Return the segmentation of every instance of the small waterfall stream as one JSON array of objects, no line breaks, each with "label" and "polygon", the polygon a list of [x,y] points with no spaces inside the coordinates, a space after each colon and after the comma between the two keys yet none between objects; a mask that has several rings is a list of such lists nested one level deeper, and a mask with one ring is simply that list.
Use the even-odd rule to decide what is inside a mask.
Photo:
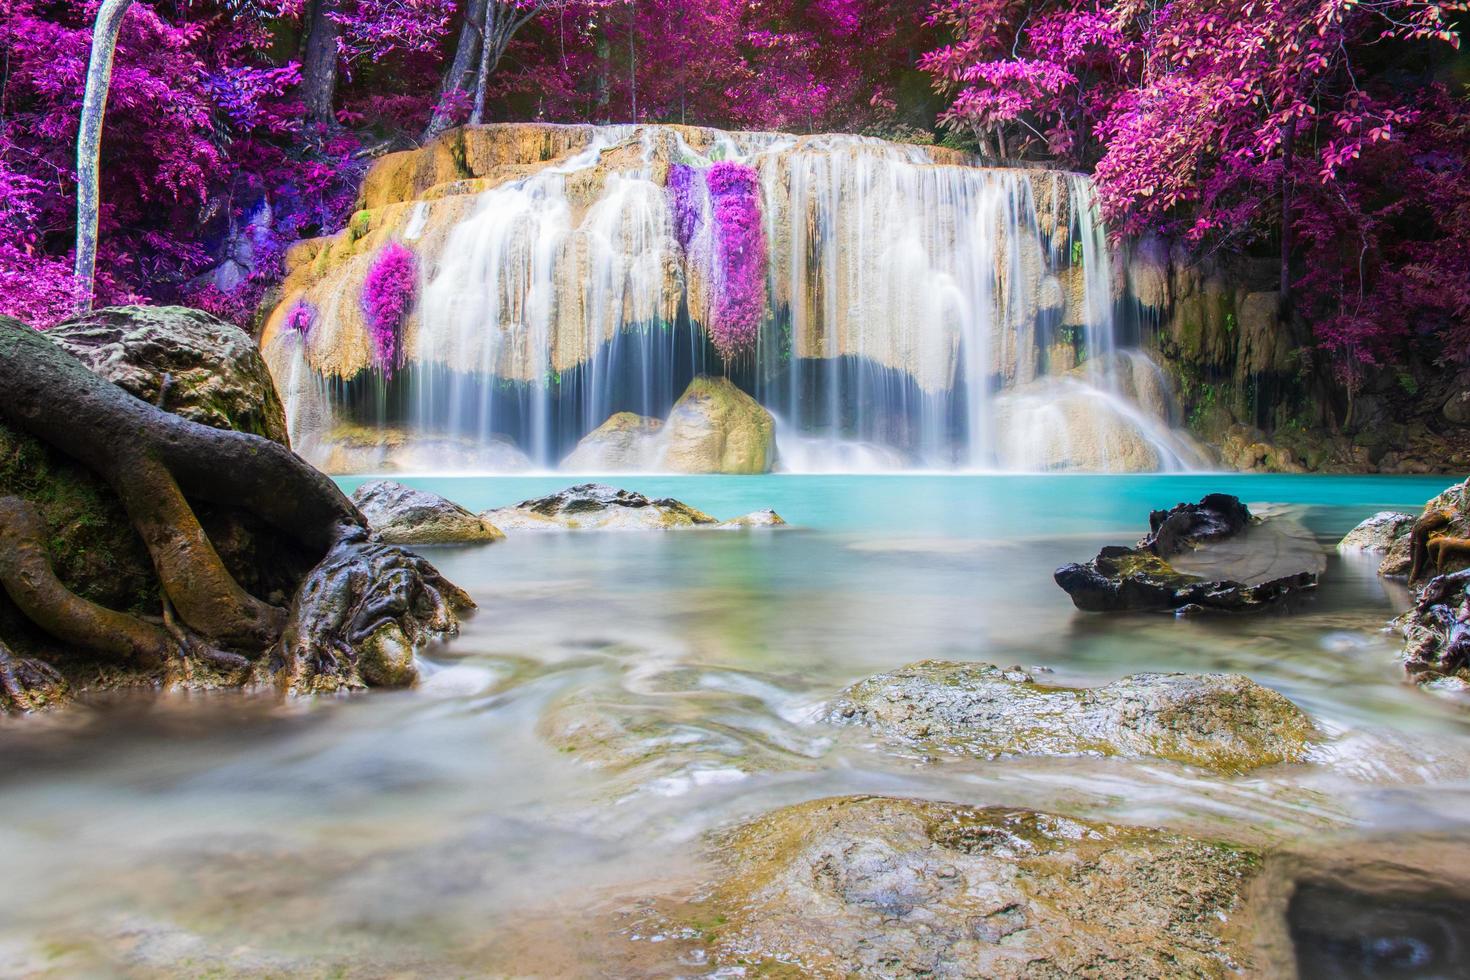
[{"label": "small waterfall stream", "polygon": [[[837,134],[803,137],[656,126],[548,127],[572,146],[557,158],[517,160],[477,183],[462,180],[372,212],[380,240],[406,243],[418,256],[419,291],[413,314],[402,328],[406,362],[387,371],[364,360],[354,305],[372,257],[365,249],[315,275],[298,297],[332,322],[303,333],[267,328],[266,345],[301,452],[332,468],[357,468],[332,451],[345,438],[370,443],[376,431],[398,470],[554,468],[583,438],[619,411],[663,419],[694,376],[726,373],[774,415],[780,468],[789,470],[946,469],[1180,470],[1200,462],[1189,441],[1173,431],[1168,390],[1157,368],[1117,337],[1113,263],[1091,183],[1082,175],[1033,169],[977,167],[950,151]],[[754,342],[734,351],[720,349],[742,304],[761,304],[760,283],[741,282],[703,179],[683,201],[674,201],[673,168],[704,175],[732,164],[752,174],[764,256],[764,304],[754,312]]]}]

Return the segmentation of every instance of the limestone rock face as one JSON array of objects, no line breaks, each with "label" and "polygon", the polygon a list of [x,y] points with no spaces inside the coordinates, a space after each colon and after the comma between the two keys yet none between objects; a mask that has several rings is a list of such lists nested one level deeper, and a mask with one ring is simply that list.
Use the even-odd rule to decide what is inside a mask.
[{"label": "limestone rock face", "polygon": [[288,441],[285,414],[268,368],[255,342],[240,329],[202,311],[180,307],[131,307],[104,308],[66,321],[47,331],[47,336],[94,371],[138,397],[175,414],[212,427],[254,433],[286,445]]},{"label": "limestone rock face", "polygon": [[665,426],[662,467],[673,472],[684,473],[757,474],[769,472],[776,461],[775,424],[770,413],[726,378],[699,377],[695,379],[675,405]]},{"label": "limestone rock face", "polygon": [[1411,515],[1397,512],[1385,511],[1371,516],[1353,528],[1337,545],[1337,551],[1351,553],[1387,553],[1401,539],[1406,539],[1415,518]]},{"label": "limestone rock face", "polygon": [[765,509],[746,514],[721,523],[718,528],[734,530],[753,528],[774,528],[787,526],[787,522],[771,509]]},{"label": "limestone rock face", "polygon": [[606,473],[646,471],[652,469],[658,454],[657,440],[663,427],[662,420],[638,415],[630,411],[613,414],[607,421],[580,440],[575,448],[559,465],[562,470],[577,473]]},{"label": "limestone rock face", "polygon": [[1314,728],[1305,715],[1287,698],[1237,674],[1136,674],[1095,689],[1043,686],[1019,668],[1003,669],[989,664],[926,661],[856,683],[827,707],[829,722],[862,725],[886,737],[930,749],[979,756],[1099,753],[1127,757],[1154,756],[1224,772],[1239,772],[1303,757]]},{"label": "limestone rock face", "polygon": [[1227,940],[1225,928],[1244,907],[1245,888],[1258,872],[1259,856],[1245,849],[1154,830],[1121,827],[1027,810],[879,797],[840,797],[786,807],[716,839],[715,858],[727,872],[699,911],[717,962],[824,977],[1091,977],[1102,978],[1225,977],[1251,965],[1250,953]]},{"label": "limestone rock face", "polygon": [[486,542],[503,539],[503,533],[476,514],[437,494],[412,488],[392,481],[374,481],[362,485],[352,494],[352,499],[367,519],[370,527],[382,542],[394,544],[434,544]]},{"label": "limestone rock face", "polygon": [[504,531],[555,530],[658,530],[717,525],[716,519],[673,498],[651,499],[641,494],[598,484],[581,484],[544,497],[524,501],[516,505],[485,512],[481,517]]}]

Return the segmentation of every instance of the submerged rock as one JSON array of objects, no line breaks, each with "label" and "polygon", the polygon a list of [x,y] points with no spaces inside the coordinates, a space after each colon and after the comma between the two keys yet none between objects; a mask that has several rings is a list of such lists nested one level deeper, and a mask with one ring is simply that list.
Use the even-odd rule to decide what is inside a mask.
[{"label": "submerged rock", "polygon": [[771,413],[725,378],[697,377],[673,408],[665,426],[661,468],[678,473],[756,474],[770,472],[776,461],[775,424]]},{"label": "submerged rock", "polygon": [[1415,519],[1412,515],[1384,510],[1368,518],[1356,526],[1343,537],[1336,547],[1339,552],[1354,553],[1388,553],[1401,538],[1407,543],[1407,537]]},{"label": "submerged rock", "polygon": [[1248,951],[1226,931],[1244,906],[1245,889],[1258,872],[1259,856],[1246,849],[1155,830],[1123,827],[1027,810],[892,798],[856,796],[824,799],[784,808],[715,839],[715,856],[725,874],[695,914],[718,964],[814,976],[1039,977],[1223,977],[1251,967]]},{"label": "submerged rock", "polygon": [[572,452],[561,461],[560,468],[566,471],[588,473],[645,472],[655,468],[659,449],[657,440],[663,427],[661,420],[628,412],[620,412],[611,416],[600,426],[582,438]]},{"label": "submerged rock", "polygon": [[435,544],[485,542],[503,539],[504,534],[490,522],[440,495],[408,487],[393,481],[380,480],[362,484],[351,497],[380,541],[397,544]]},{"label": "submerged rock", "polygon": [[1096,753],[1128,757],[1155,756],[1228,773],[1303,758],[1314,729],[1308,717],[1287,698],[1238,674],[1135,674],[1098,688],[1070,688],[1041,685],[1018,667],[1005,669],[988,664],[926,661],[856,683],[830,704],[825,717],[835,724],[860,724],[888,738],[939,751],[988,756]]},{"label": "submerged rock", "polygon": [[760,528],[783,527],[787,526],[787,522],[771,509],[764,509],[740,516],[724,522],[718,525],[719,529],[727,529],[734,530],[752,528]]},{"label": "submerged rock", "polygon": [[605,485],[588,483],[577,485],[543,497],[527,500],[513,506],[487,511],[480,516],[501,530],[655,530],[718,525],[715,518],[672,498],[650,499],[642,494]]},{"label": "submerged rock", "polygon": [[1313,535],[1299,523],[1282,516],[1257,521],[1233,495],[1210,494],[1198,504],[1180,504],[1167,511],[1154,511],[1150,517],[1150,533],[1133,548],[1108,546],[1086,564],[1070,564],[1057,569],[1053,576],[1080,610],[1096,612],[1165,610],[1198,611],[1244,611],[1262,607],[1295,593],[1313,589],[1327,562]]}]

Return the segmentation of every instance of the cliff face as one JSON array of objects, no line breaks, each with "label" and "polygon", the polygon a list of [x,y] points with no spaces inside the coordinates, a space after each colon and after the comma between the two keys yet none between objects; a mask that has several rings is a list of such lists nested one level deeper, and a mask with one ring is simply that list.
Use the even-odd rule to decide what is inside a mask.
[{"label": "cliff face", "polygon": [[1241,257],[1191,257],[1151,239],[1133,243],[1123,260],[1128,298],[1137,309],[1139,341],[1169,377],[1189,433],[1218,451],[1224,465],[1233,469],[1287,472],[1374,472],[1407,473],[1461,472],[1470,465],[1470,373],[1423,360],[1400,369],[1371,372],[1362,389],[1350,399],[1299,316],[1284,327],[1278,319],[1278,269],[1272,260]]}]

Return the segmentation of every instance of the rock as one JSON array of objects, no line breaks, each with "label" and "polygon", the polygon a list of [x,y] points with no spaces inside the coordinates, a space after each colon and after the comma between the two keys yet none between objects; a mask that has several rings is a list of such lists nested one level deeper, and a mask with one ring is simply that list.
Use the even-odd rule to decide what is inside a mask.
[{"label": "rock", "polygon": [[1211,493],[1198,504],[1180,504],[1170,510],[1150,514],[1151,532],[1134,548],[1105,546],[1091,562],[1062,566],[1053,576],[1080,610],[1095,612],[1162,610],[1199,611],[1244,611],[1263,607],[1288,596],[1314,588],[1327,562],[1311,531],[1284,515],[1256,522],[1236,497]]},{"label": "rock", "polygon": [[1442,413],[1445,419],[1457,425],[1463,425],[1470,424],[1470,390],[1462,390],[1452,393],[1442,406]]},{"label": "rock", "polygon": [[826,720],[840,724],[860,724],[888,738],[929,749],[971,755],[1065,755],[1087,753],[1133,757],[1151,756],[1231,773],[1302,758],[1314,729],[1306,716],[1289,699],[1238,674],[1136,674],[1095,689],[1044,686],[1018,667],[1006,669],[983,663],[926,661],[856,683],[827,707]]},{"label": "rock", "polygon": [[457,504],[431,492],[414,489],[392,481],[380,480],[363,484],[352,494],[352,500],[362,512],[379,541],[397,544],[434,544],[486,542],[502,539],[505,535],[492,524]]},{"label": "rock", "polygon": [[895,977],[1226,977],[1251,968],[1251,951],[1228,930],[1246,910],[1246,888],[1259,872],[1260,857],[1247,849],[1155,830],[1123,827],[1028,810],[856,795],[818,800],[779,810],[714,839],[713,856],[724,876],[691,914],[708,940],[715,963],[766,974]]},{"label": "rock", "polygon": [[569,472],[598,473],[645,472],[655,469],[659,451],[658,437],[663,427],[663,421],[629,412],[620,412],[611,416],[600,426],[582,438],[572,452],[561,461],[560,468]]},{"label": "rock", "polygon": [[767,410],[725,378],[697,377],[673,407],[665,426],[661,468],[676,473],[756,474],[770,472],[776,462],[776,451],[774,419]]},{"label": "rock", "polygon": [[90,369],[138,397],[175,414],[212,427],[254,433],[286,445],[288,441],[286,419],[268,367],[254,341],[240,329],[202,311],[180,307],[127,306],[102,309],[62,322],[47,331],[47,337],[79,359]]},{"label": "rock", "polygon": [[1337,551],[1348,553],[1388,553],[1399,539],[1404,539],[1406,545],[1409,531],[1415,519],[1412,515],[1389,511],[1384,511],[1371,516],[1353,528],[1337,545]]},{"label": "rock", "polygon": [[788,526],[786,521],[771,509],[757,511],[720,523],[717,529],[736,529],[782,527]]},{"label": "rock", "polygon": [[641,494],[604,485],[591,483],[574,486],[547,496],[524,501],[514,506],[487,511],[481,517],[504,531],[539,530],[636,530],[667,529],[718,525],[716,519],[673,498],[651,499]]},{"label": "rock", "polygon": [[531,461],[510,438],[494,434],[483,441],[409,432],[404,429],[338,425],[324,438],[301,446],[302,455],[325,472],[336,475],[397,473],[419,473],[443,471],[521,472],[532,468]]}]

